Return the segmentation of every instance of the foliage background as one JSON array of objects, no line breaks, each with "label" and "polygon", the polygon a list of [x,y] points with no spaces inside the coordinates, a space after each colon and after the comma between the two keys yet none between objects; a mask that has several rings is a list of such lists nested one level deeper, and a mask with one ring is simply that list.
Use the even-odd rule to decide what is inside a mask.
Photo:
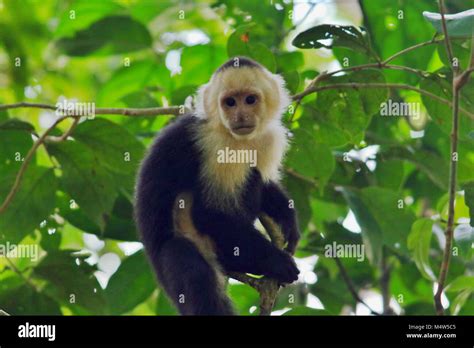
[{"label": "foliage background", "polygon": [[[191,96],[227,58],[241,53],[253,57],[272,71],[283,75],[292,94],[303,91],[311,79],[324,70],[373,62],[374,56],[385,58],[409,46],[431,39],[436,31],[422,16],[422,11],[438,12],[436,1],[381,0],[296,2],[279,0],[153,1],[23,1],[5,0],[0,2],[0,104],[23,101],[53,104],[65,99],[96,103],[96,107],[151,107],[185,104],[191,107]],[[412,91],[380,89],[329,90],[305,97],[294,115],[285,115],[285,122],[290,129],[292,146],[286,158],[284,184],[294,198],[303,235],[296,257],[303,272],[299,282],[281,290],[275,308],[277,314],[363,314],[369,311],[347,290],[350,286],[377,312],[404,314],[434,314],[433,289],[441,263],[447,210],[450,116],[449,107]],[[96,314],[169,315],[177,313],[157,285],[142,250],[132,218],[133,189],[137,165],[156,133],[172,120],[174,116],[132,117],[101,115],[80,123],[67,141],[39,148],[12,203],[0,217],[0,243],[39,245],[40,260],[0,257],[0,308],[11,314]],[[474,180],[474,129],[472,119],[461,113],[459,156],[459,193],[456,200],[456,231],[445,302],[452,314],[474,314],[473,229],[469,223],[469,197],[462,188]],[[37,109],[18,109],[0,112],[0,202],[6,197],[25,156],[36,138],[55,121],[55,112]],[[373,69],[331,78],[329,82],[391,82],[417,86],[450,100],[444,45],[430,45],[398,57],[393,63],[430,72],[424,76],[403,71]],[[290,44],[297,33],[322,23],[362,25],[368,30],[372,53],[350,47],[300,50]],[[419,119],[379,116],[380,104],[388,99],[421,103],[422,113]],[[250,315],[258,305],[258,293],[247,285],[232,282],[228,289],[241,315]],[[332,243],[365,245],[368,257],[361,263],[354,258],[325,258],[324,247]],[[464,69],[469,59],[469,40],[455,40],[454,51]],[[474,111],[473,81],[462,90],[461,107]],[[451,14],[472,8],[470,1],[451,0],[446,3]],[[59,135],[68,127],[66,123],[53,133]],[[14,66],[16,57],[21,57],[21,67]],[[124,161],[124,153],[130,154],[131,161]]]}]

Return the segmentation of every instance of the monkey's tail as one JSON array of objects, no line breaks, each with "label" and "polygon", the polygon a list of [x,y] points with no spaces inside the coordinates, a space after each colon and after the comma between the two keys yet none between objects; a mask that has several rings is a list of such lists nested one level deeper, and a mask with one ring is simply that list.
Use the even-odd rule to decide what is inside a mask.
[{"label": "monkey's tail", "polygon": [[177,236],[173,236],[166,241],[161,246],[154,256],[149,250],[149,253],[160,281],[169,296],[178,308],[182,315],[233,315],[234,313],[230,299],[226,295],[222,283],[219,278],[218,270],[211,266],[208,261],[204,258],[192,242],[184,238]]}]

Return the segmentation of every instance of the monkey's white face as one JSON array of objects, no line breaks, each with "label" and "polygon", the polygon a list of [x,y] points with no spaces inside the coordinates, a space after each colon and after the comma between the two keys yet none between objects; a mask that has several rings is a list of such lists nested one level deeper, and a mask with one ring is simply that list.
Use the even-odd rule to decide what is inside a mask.
[{"label": "monkey's white face", "polygon": [[241,67],[239,68],[228,68],[218,72],[214,75],[209,83],[200,89],[198,99],[198,114],[210,120],[214,125],[222,127],[236,139],[251,139],[264,132],[270,123],[274,120],[278,120],[291,100],[284,86],[284,81],[279,75],[275,75],[262,67]]},{"label": "monkey's white face", "polygon": [[240,90],[230,90],[222,94],[219,98],[221,113],[220,113],[222,122],[224,123],[231,133],[240,136],[245,136],[250,135],[258,128],[260,119],[259,115],[262,115],[263,98],[262,93],[256,89],[242,89]]}]

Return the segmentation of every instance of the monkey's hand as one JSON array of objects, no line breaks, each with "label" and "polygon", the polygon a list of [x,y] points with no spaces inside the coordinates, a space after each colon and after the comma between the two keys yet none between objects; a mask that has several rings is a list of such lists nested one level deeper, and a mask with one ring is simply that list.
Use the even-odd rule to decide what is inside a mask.
[{"label": "monkey's hand", "polygon": [[300,238],[300,233],[297,225],[293,223],[285,226],[285,223],[282,227],[282,233],[287,243],[285,250],[289,252],[292,256],[294,254],[299,240]]},{"label": "monkey's hand", "polygon": [[298,279],[298,274],[300,273],[292,256],[286,252],[281,250],[275,249],[275,253],[268,257],[262,260],[262,264],[263,274],[269,277],[273,278],[277,280],[281,283],[291,283]]}]

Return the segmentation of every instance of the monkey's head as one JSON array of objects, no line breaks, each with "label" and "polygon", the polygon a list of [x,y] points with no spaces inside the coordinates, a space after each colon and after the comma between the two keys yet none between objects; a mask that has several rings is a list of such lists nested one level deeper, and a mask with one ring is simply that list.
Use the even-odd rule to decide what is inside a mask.
[{"label": "monkey's head", "polygon": [[279,121],[285,109],[289,104],[291,99],[284,85],[284,81],[280,75],[273,74],[256,62],[248,58],[238,57],[231,59],[222,65],[213,75],[210,81],[199,89],[197,101],[197,115],[207,119],[217,127],[224,127],[236,139],[251,138],[265,131],[272,122]]}]

